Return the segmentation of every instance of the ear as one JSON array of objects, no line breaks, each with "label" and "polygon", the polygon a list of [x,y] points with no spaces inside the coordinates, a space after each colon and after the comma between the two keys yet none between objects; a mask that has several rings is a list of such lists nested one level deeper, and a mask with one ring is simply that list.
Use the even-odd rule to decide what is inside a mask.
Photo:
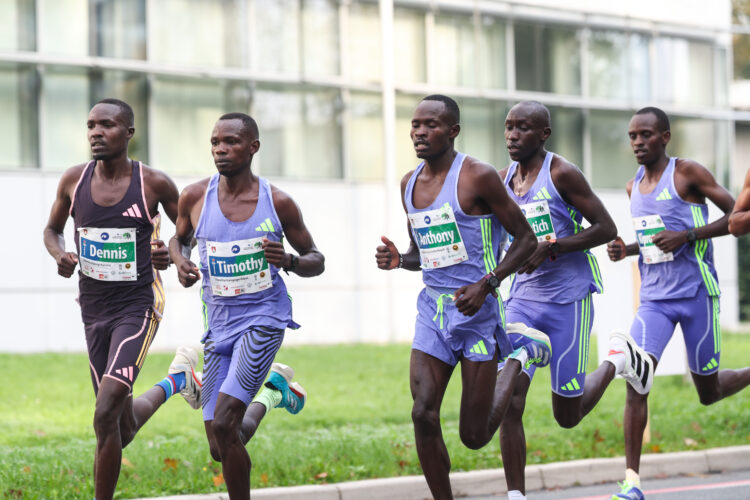
[{"label": "ear", "polygon": [[669,130],[665,130],[667,131],[662,132],[662,142],[665,147],[669,142],[671,138],[671,131]]},{"label": "ear", "polygon": [[128,133],[127,137],[129,141],[133,137],[135,132],[135,128],[133,127],[128,127],[127,131]]},{"label": "ear", "polygon": [[260,141],[257,139],[256,139],[252,141],[250,146],[251,148],[251,154],[256,154],[260,148]]},{"label": "ear", "polygon": [[541,135],[542,141],[545,142],[550,137],[551,133],[551,129],[550,127],[546,127],[542,130]]},{"label": "ear", "polygon": [[451,128],[449,136],[450,139],[454,139],[459,135],[460,131],[460,126],[459,124],[455,124],[451,126]]}]

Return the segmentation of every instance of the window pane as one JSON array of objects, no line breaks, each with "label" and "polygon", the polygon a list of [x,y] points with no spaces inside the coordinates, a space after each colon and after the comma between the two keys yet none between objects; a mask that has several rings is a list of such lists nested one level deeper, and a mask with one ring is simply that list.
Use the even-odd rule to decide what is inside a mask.
[{"label": "window pane", "polygon": [[479,37],[479,85],[484,88],[507,88],[506,53],[506,27],[504,19],[487,16],[482,16]]},{"label": "window pane", "polygon": [[669,155],[694,160],[701,164],[713,172],[716,172],[716,158],[717,152],[715,123],[711,120],[688,118],[670,118],[671,131],[672,137],[667,149]]},{"label": "window pane", "polygon": [[88,2],[79,0],[38,0],[37,4],[42,14],[38,17],[41,42],[40,51],[45,53],[75,56],[89,56],[89,17]]},{"label": "window pane", "polygon": [[29,66],[9,66],[1,65],[0,70],[0,107],[3,111],[0,115],[0,168],[38,167],[37,148],[37,104],[36,94],[38,85],[37,75],[35,69]]},{"label": "window pane", "polygon": [[341,157],[340,100],[337,90],[317,90],[302,91],[298,89],[269,86],[262,86],[253,94],[252,113],[259,125],[261,147],[258,157],[259,172],[266,176],[281,176],[293,178],[341,178],[343,173]]},{"label": "window pane", "polygon": [[609,111],[597,111],[591,110],[589,117],[589,124],[591,137],[592,185],[597,188],[607,188],[624,189],[628,181],[633,178],[638,166],[629,144],[627,132],[632,114],[628,113]]},{"label": "window pane", "polygon": [[310,76],[327,76],[339,74],[339,36],[338,3],[333,0],[304,0],[302,24],[303,34],[303,58],[304,74]]},{"label": "window pane", "polygon": [[717,47],[715,53],[717,80],[718,85],[716,89],[714,104],[721,107],[727,107],[729,104],[729,99],[728,92],[731,84],[728,81],[728,52],[726,48],[722,47]]},{"label": "window pane", "polygon": [[[244,26],[240,0],[224,0],[207,2],[203,0],[159,0],[150,3],[152,14],[155,22],[149,22],[149,42],[151,46],[151,59],[156,62],[179,65],[194,66],[230,67],[244,65],[244,50],[247,45],[243,38],[247,32]],[[169,29],[164,28],[167,21]]]},{"label": "window pane", "polygon": [[350,122],[347,128],[348,138],[347,150],[350,176],[356,180],[382,180],[384,176],[382,101],[380,95],[374,94],[356,93],[352,92],[350,100],[349,110]]},{"label": "window pane", "polygon": [[45,170],[62,170],[90,159],[91,155],[87,139],[86,124],[90,108],[88,75],[81,69],[46,68],[43,79],[42,107],[43,113],[42,121],[48,133],[42,135],[42,151]]},{"label": "window pane", "polygon": [[554,152],[562,156],[583,170],[583,114],[580,110],[567,108],[554,107],[550,106],[551,122],[552,133],[546,144],[546,149]]},{"label": "window pane", "polygon": [[472,16],[449,13],[435,15],[435,20],[431,66],[431,72],[435,83],[444,85],[473,87],[477,85],[474,28]]},{"label": "window pane", "polygon": [[415,168],[421,161],[416,156],[410,136],[411,126],[411,120],[414,114],[416,107],[420,103],[421,96],[417,96],[405,94],[397,94],[396,99],[396,124],[395,128],[396,136],[395,140],[397,159],[396,157],[397,175],[399,179],[409,171]]},{"label": "window pane", "polygon": [[517,23],[514,30],[517,88],[523,90],[558,93],[563,94],[580,95],[580,46],[576,29]]},{"label": "window pane", "polygon": [[146,12],[145,0],[95,0],[94,5],[94,18],[95,54],[100,56],[116,58],[137,59],[146,59]]},{"label": "window pane", "polygon": [[163,78],[156,78],[153,82],[153,104],[151,109],[153,129],[152,134],[153,144],[151,148],[152,166],[172,174],[193,174],[212,175],[215,171],[210,149],[210,137],[216,121],[226,110],[223,104],[223,92],[221,82],[205,80],[187,80]]},{"label": "window pane", "polygon": [[456,149],[480,160],[491,164],[499,170],[507,166],[510,162],[504,140],[504,124],[508,109],[507,103],[476,99],[460,99],[459,104],[461,116],[461,131],[456,140]]},{"label": "window pane", "polygon": [[0,3],[0,8],[3,14],[0,18],[0,50],[35,50],[35,5],[34,0],[3,0]]},{"label": "window pane", "polygon": [[425,61],[426,57],[425,44],[425,24],[423,12],[414,10],[400,8],[396,7],[394,11],[394,24],[393,28],[394,46],[394,76],[397,82],[401,83],[424,82],[426,78]]},{"label": "window pane", "polygon": [[656,60],[660,62],[655,67],[657,86],[657,98],[660,102],[689,105],[702,105],[707,106],[713,104],[713,79],[714,75],[713,56],[713,46],[709,44],[668,37],[658,37],[656,41]]},{"label": "window pane", "polygon": [[300,69],[299,45],[299,30],[300,18],[297,0],[255,0],[253,3],[254,7],[255,27],[253,45],[253,64],[256,71],[289,74],[299,74]]},{"label": "window pane", "polygon": [[376,4],[353,3],[350,7],[348,45],[349,49],[348,66],[349,73],[355,80],[376,81],[381,80],[382,64],[382,46],[381,42],[379,10]]},{"label": "window pane", "polygon": [[93,72],[91,76],[91,102],[93,103],[105,98],[113,97],[127,102],[133,109],[135,117],[135,133],[129,144],[128,154],[130,158],[149,163],[148,148],[147,109],[147,83],[145,74],[111,70]]}]

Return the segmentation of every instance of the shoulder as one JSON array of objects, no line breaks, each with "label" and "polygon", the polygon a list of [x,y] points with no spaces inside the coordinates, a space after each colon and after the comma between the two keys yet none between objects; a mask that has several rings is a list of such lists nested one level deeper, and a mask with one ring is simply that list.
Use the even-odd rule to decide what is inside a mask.
[{"label": "shoulder", "polygon": [[498,172],[498,173],[500,177],[503,181],[505,180],[510,169],[510,166],[507,166]]},{"label": "shoulder", "polygon": [[469,156],[466,156],[465,160],[464,160],[461,173],[468,174],[474,179],[478,181],[484,181],[490,179],[501,179],[500,175],[493,165]]},{"label": "shoulder", "polygon": [[293,198],[286,192],[269,182],[268,184],[270,189],[273,205],[279,217],[283,218],[285,214],[288,214],[290,210],[298,210],[297,205]]},{"label": "shoulder", "polygon": [[164,188],[174,186],[173,180],[164,172],[149,166],[141,162],[141,170],[144,182],[148,186],[158,191]]},{"label": "shoulder", "polygon": [[206,178],[189,185],[185,187],[180,195],[180,202],[192,205],[202,199],[205,194],[210,178]]},{"label": "shoulder", "polygon": [[689,180],[699,180],[708,177],[713,177],[709,170],[701,164],[693,160],[678,158],[675,162],[675,174],[685,177]]},{"label": "shoulder", "polygon": [[73,192],[72,192],[83,174],[88,162],[87,162],[69,168],[63,172],[59,182],[59,187],[61,191],[68,192],[72,196]]},{"label": "shoulder", "polygon": [[632,192],[632,190],[635,183],[635,178],[633,178],[629,180],[626,185],[626,190],[629,196]]},{"label": "shoulder", "polygon": [[550,166],[550,175],[554,183],[556,184],[560,183],[565,184],[572,182],[587,182],[580,168],[560,155],[554,154]]}]

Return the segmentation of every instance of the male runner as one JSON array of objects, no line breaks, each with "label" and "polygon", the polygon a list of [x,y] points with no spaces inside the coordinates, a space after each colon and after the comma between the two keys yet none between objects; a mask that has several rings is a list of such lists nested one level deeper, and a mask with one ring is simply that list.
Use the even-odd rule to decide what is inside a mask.
[{"label": "male runner", "polygon": [[[229,113],[220,117],[211,135],[211,149],[218,173],[185,188],[179,199],[176,234],[170,242],[170,255],[177,266],[180,283],[187,288],[203,276],[201,293],[204,304],[205,351],[202,399],[204,423],[211,454],[215,460],[221,461],[229,495],[233,499],[249,499],[251,462],[245,446],[269,409],[282,406],[294,415],[305,405],[306,392],[297,382],[290,382],[294,371],[286,366],[272,363],[283,339],[285,328],[299,328],[292,318],[291,301],[278,269],[308,277],[319,275],[324,271],[324,256],[317,249],[304,223],[298,206],[288,195],[251,171],[251,163],[260,146],[258,128],[254,119],[244,113]],[[195,236],[199,244],[200,270],[189,260],[191,242]],[[300,256],[285,252],[282,239],[284,235]],[[267,387],[253,400],[270,368],[271,374]]]},{"label": "male runner", "polygon": [[750,170],[748,170],[744,182],[743,188],[738,196],[728,222],[728,228],[730,233],[737,237],[750,233]]},{"label": "male runner", "polygon": [[[401,180],[402,201],[409,223],[410,246],[406,254],[399,254],[394,244],[384,236],[376,251],[376,263],[381,270],[402,268],[412,271],[421,270],[425,286],[417,300],[418,313],[410,363],[410,385],[413,398],[412,416],[419,459],[430,490],[436,500],[452,498],[449,476],[450,461],[440,427],[440,408],[447,385],[456,364],[460,361],[463,387],[460,415],[460,437],[467,447],[477,449],[485,445],[496,431],[505,413],[522,364],[529,362],[544,365],[549,361],[549,344],[544,333],[532,333],[534,340],[510,355],[512,359],[501,377],[497,377],[497,361],[511,351],[505,334],[502,302],[497,299],[496,289],[502,280],[519,267],[525,257],[533,252],[536,244],[533,234],[518,207],[509,199],[495,168],[454,150],[454,141],[460,130],[458,106],[453,99],[439,94],[423,98],[415,110],[411,124],[411,136],[417,156],[424,161]],[[499,243],[503,226],[515,238],[504,258],[498,265]]]},{"label": "male runner", "polygon": [[[671,137],[669,118],[660,108],[646,107],[637,111],[630,121],[628,132],[631,146],[640,165],[634,179],[629,181],[626,188],[631,200],[631,212],[638,242],[627,246],[619,236],[607,246],[610,260],[617,261],[629,255],[639,255],[639,267],[641,275],[640,303],[630,334],[650,356],[656,366],[678,322],[682,327],[692,378],[702,404],[709,405],[735,393],[750,384],[750,368],[739,370],[719,370],[720,350],[719,296],[720,292],[714,265],[711,238],[727,234],[729,213],[734,203],[732,196],[720,185],[706,168],[694,161],[666,156],[666,147]],[[643,499],[638,473],[643,435],[647,420],[647,394],[640,394],[628,386],[624,418],[625,449],[627,469],[620,493],[612,498]],[[708,224],[707,197],[726,214],[722,217]]]},{"label": "male runner", "polygon": [[[85,329],[92,381],[96,398],[94,425],[97,441],[94,468],[95,499],[106,500],[113,497],[120,469],[122,450],[168,397],[181,390],[194,407],[199,397],[200,383],[193,370],[198,355],[192,350],[180,349],[169,370],[170,376],[137,398],[132,398],[132,389],[159,324],[164,306],[164,290],[157,269],[166,269],[169,264],[167,248],[158,237],[160,216],[157,209],[160,203],[171,220],[176,220],[178,191],[167,174],[127,158],[128,144],[134,133],[133,109],[125,102],[115,99],[103,99],[90,110],[87,125],[93,160],[70,168],[62,175],[44,234],[47,251],[55,258],[60,276],[70,278],[79,262],[79,301]],[[66,252],[63,231],[69,215],[74,220],[77,252]]]},{"label": "male runner", "polygon": [[[539,243],[536,249],[513,278],[509,298],[505,303],[509,337],[513,343],[526,341],[521,334],[528,327],[543,331],[549,336],[552,348],[550,364],[553,414],[561,427],[570,428],[575,426],[593,409],[616,374],[621,373],[629,380],[639,381],[641,374],[632,371],[630,355],[638,348],[625,336],[614,334],[610,339],[610,356],[592,374],[586,375],[590,334],[594,313],[592,295],[603,291],[598,262],[588,249],[609,242],[617,233],[613,220],[578,168],[561,156],[545,150],[545,143],[551,134],[550,113],[544,105],[534,100],[517,103],[509,112],[505,121],[505,142],[513,163],[500,173],[511,199],[518,204],[535,233]],[[526,448],[522,418],[526,398],[535,369],[531,366],[523,370],[528,376],[519,378],[508,413],[500,428],[500,443],[510,500],[525,499],[525,477]],[[587,229],[582,226],[583,217],[591,224]]]}]

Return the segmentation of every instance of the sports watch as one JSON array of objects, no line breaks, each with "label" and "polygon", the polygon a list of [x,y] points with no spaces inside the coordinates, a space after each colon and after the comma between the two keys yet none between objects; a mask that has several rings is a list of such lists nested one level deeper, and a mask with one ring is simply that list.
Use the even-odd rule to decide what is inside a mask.
[{"label": "sports watch", "polygon": [[548,252],[549,255],[551,260],[555,260],[560,251],[560,246],[556,239],[551,239],[553,240],[549,240],[549,244],[547,248]]},{"label": "sports watch", "polygon": [[483,278],[487,283],[490,287],[490,293],[494,296],[492,297],[497,297],[496,289],[500,286],[501,282],[493,272],[490,272]]},{"label": "sports watch", "polygon": [[697,239],[696,233],[695,233],[694,229],[689,229],[687,232],[686,239],[687,237],[687,242],[689,245],[693,245]]}]

